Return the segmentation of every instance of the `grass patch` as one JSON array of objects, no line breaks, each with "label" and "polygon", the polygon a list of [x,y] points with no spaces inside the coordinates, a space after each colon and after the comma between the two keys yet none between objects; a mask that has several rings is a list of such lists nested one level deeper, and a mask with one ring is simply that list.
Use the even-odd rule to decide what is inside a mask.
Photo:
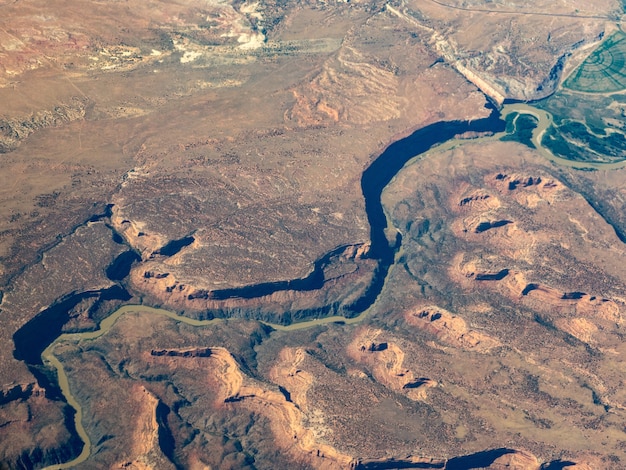
[{"label": "grass patch", "polygon": [[571,90],[592,93],[602,93],[617,92],[626,89],[626,34],[621,31],[617,31],[606,39],[567,79],[563,85]]}]

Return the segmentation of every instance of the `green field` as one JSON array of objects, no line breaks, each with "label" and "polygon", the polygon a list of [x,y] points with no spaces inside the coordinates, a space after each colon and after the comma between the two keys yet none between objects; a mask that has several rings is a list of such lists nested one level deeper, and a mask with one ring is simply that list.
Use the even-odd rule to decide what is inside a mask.
[{"label": "green field", "polygon": [[626,34],[621,31],[617,31],[605,40],[600,45],[567,79],[562,85],[574,91],[593,93],[611,93],[626,90]]},{"label": "green field", "polygon": [[573,161],[601,163],[614,163],[626,160],[626,34],[620,30],[605,39],[564,82],[562,88],[548,98],[534,105],[548,112],[553,116],[553,123],[546,129],[540,143],[555,155]]}]

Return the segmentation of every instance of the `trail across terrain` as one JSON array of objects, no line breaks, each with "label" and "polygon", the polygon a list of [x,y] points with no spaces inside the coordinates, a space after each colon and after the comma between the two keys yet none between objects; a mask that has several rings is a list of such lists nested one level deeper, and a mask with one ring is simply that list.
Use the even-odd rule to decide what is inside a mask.
[{"label": "trail across terrain", "polygon": [[473,12],[479,12],[512,15],[528,15],[535,16],[558,17],[578,18],[604,20],[615,20],[615,18],[609,16],[595,15],[584,15],[560,13],[534,12],[530,12],[506,10],[501,10],[478,8],[471,8],[452,5],[436,0],[431,0],[432,2],[444,7],[452,9]]}]

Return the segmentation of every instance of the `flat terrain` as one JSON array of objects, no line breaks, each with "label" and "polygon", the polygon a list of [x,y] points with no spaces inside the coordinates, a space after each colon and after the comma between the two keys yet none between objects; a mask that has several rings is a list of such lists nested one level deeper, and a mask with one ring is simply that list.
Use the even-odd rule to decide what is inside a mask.
[{"label": "flat terrain", "polygon": [[621,31],[617,31],[604,41],[583,63],[563,84],[566,87],[576,91],[595,93],[606,93],[622,91],[626,88],[626,75],[624,72],[624,67],[626,63],[626,34]]},{"label": "flat terrain", "polygon": [[562,88],[538,105],[553,115],[553,123],[546,130],[541,141],[553,154],[571,160],[583,162],[616,163],[625,160],[626,138],[624,119],[624,113],[626,101],[626,83],[624,75],[624,51],[626,35],[620,30],[607,37],[580,65],[567,76]]},{"label": "flat terrain", "polygon": [[[620,1],[488,2],[414,0],[393,2],[218,2],[182,1],[74,2],[0,1],[0,337],[7,346],[0,353],[0,468],[37,468],[66,463],[98,468],[466,468],[476,467],[540,469],[575,461],[582,468],[617,468],[624,464],[622,317],[624,313],[625,170],[582,171],[556,167],[520,143],[472,140],[492,132],[464,132],[450,151],[426,153],[400,171],[381,196],[388,229],[377,235],[395,248],[395,260],[387,267],[374,240],[363,189],[363,173],[389,145],[428,125],[448,121],[482,122],[505,99],[542,99],[554,119],[555,135],[577,152],[562,151],[578,161],[613,162],[623,158],[623,100],[621,94],[590,94],[559,87],[565,77],[579,82],[599,69],[614,83],[621,49],[615,21],[623,12]],[[514,140],[528,141],[529,115],[520,115],[508,124]],[[115,322],[105,322],[121,305],[144,305],[121,311]],[[369,297],[376,301],[361,317],[354,318]]]}]

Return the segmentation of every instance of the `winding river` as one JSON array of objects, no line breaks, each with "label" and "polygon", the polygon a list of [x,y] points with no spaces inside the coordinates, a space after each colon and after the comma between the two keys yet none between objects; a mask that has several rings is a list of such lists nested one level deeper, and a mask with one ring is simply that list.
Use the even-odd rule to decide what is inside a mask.
[{"label": "winding river", "polygon": [[[501,139],[504,134],[505,122],[501,119],[514,112],[534,115],[540,121],[533,133],[532,140],[540,153],[555,163],[572,167],[592,167],[613,168],[626,166],[626,162],[605,165],[601,164],[574,162],[556,157],[541,145],[541,137],[552,122],[552,117],[549,113],[524,104],[509,104],[499,112],[494,109],[488,118],[472,121],[438,122],[418,130],[409,136],[391,144],[372,163],[363,173],[361,183],[370,229],[371,248],[368,257],[378,260],[378,267],[371,289],[351,307],[354,314],[349,317],[333,316],[284,325],[264,323],[277,330],[290,331],[333,323],[350,324],[359,322],[366,318],[384,286],[390,270],[393,266],[401,243],[400,235],[395,241],[388,241],[388,218],[381,201],[381,195],[384,189],[404,166],[423,156],[431,150],[444,151],[464,144]],[[82,424],[82,408],[72,393],[64,367],[54,354],[55,347],[60,343],[91,341],[107,333],[120,317],[129,313],[144,313],[164,316],[192,326],[207,327],[224,319],[197,320],[178,315],[167,310],[140,305],[126,305],[117,310],[101,322],[98,330],[80,333],[62,334],[51,341],[41,354],[44,366],[56,368],[60,392],[68,403],[76,412],[74,418],[76,432],[84,443],[80,456],[69,462],[47,467],[46,470],[57,470],[75,467],[87,459],[91,452],[91,441]],[[458,139],[458,135],[466,132],[488,133],[492,135],[475,139]]]},{"label": "winding river", "polygon": [[[84,444],[81,452],[75,459],[65,463],[45,467],[45,470],[61,470],[75,467],[85,461],[91,455],[91,441],[82,423],[82,408],[71,392],[69,381],[63,365],[54,354],[54,350],[57,344],[94,340],[107,333],[115,324],[120,317],[126,314],[133,313],[160,315],[196,327],[206,327],[217,323],[226,321],[225,319],[197,320],[182,316],[167,310],[141,305],[126,305],[118,309],[100,323],[98,330],[79,333],[62,334],[51,344],[45,349],[41,356],[45,366],[56,368],[59,387],[68,404],[75,410],[74,421],[76,432]],[[337,316],[311,320],[286,326],[262,322],[275,329],[283,331],[290,331],[338,322],[345,324],[351,324],[361,321],[368,314],[365,312],[357,317],[349,318]]]},{"label": "winding river", "polygon": [[505,105],[502,111],[502,118],[510,114],[516,112],[520,114],[528,114],[534,116],[538,121],[537,127],[533,130],[531,142],[535,145],[537,152],[550,161],[559,165],[579,169],[617,169],[626,167],[626,160],[611,163],[585,162],[570,160],[556,156],[541,144],[543,135],[553,122],[553,118],[551,114],[545,110],[539,109],[527,104],[518,103],[514,104]]}]

